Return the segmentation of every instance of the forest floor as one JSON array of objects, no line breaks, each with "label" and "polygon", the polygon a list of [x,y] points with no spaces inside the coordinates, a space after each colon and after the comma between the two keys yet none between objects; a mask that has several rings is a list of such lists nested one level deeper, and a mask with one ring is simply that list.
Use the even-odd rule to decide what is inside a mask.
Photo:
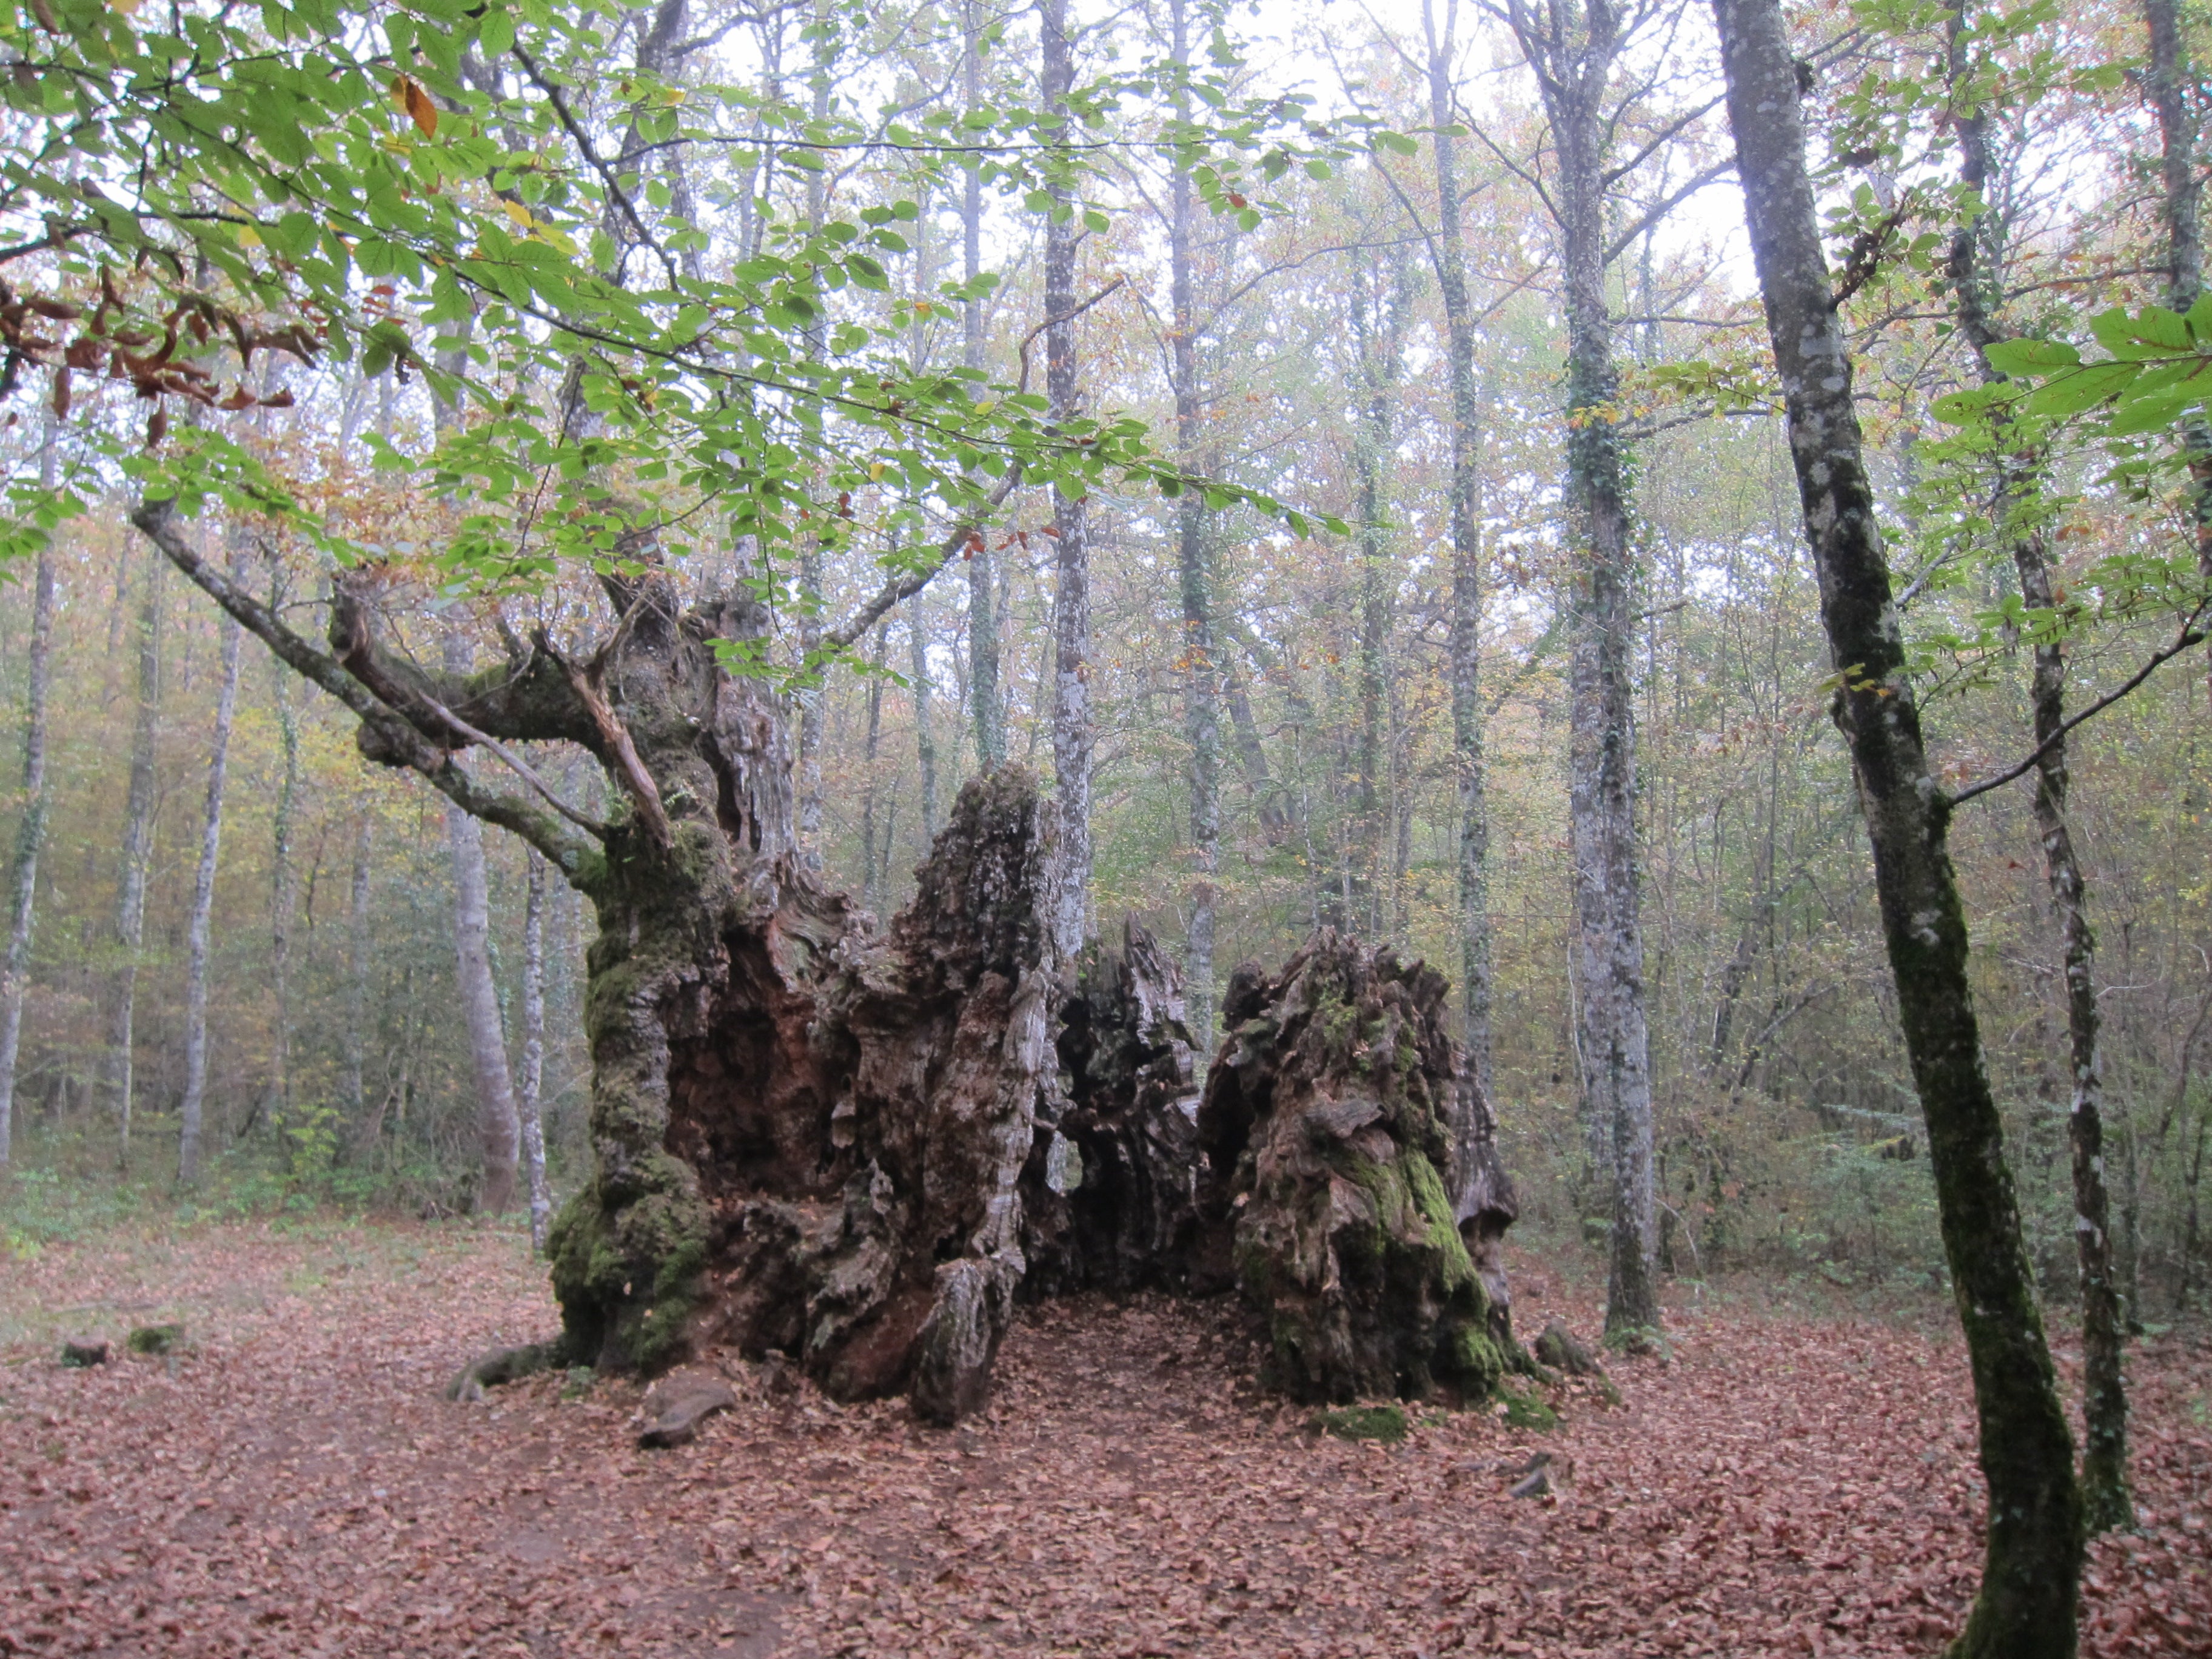
[{"label": "forest floor", "polygon": [[[988,1415],[957,1432],[922,1430],[893,1403],[840,1409],[775,1373],[730,1362],[741,1403],[678,1450],[635,1450],[634,1388],[547,1376],[457,1405],[441,1389],[461,1361],[554,1328],[550,1294],[512,1232],[361,1223],[279,1228],[236,1222],[84,1239],[0,1264],[0,1654],[392,1655],[927,1655],[1932,1654],[1956,1627],[1976,1575],[1981,1500],[1961,1348],[1934,1304],[1879,1319],[1839,1311],[1778,1312],[1754,1285],[1701,1291],[1670,1309],[1673,1358],[1617,1364],[1620,1407],[1577,1395],[1552,1433],[1510,1428],[1493,1413],[1419,1413],[1404,1444],[1349,1443],[1307,1432],[1308,1415],[1251,1387],[1242,1328],[1228,1305],[1085,1299],[1029,1310],[1006,1346]],[[2212,1346],[2170,1335],[2133,1352],[2142,1530],[2096,1542],[2086,1595],[2087,1654],[2187,1656],[2212,1652]],[[188,1328],[182,1352],[64,1370],[57,1342],[173,1319]],[[1524,1257],[1516,1290],[1524,1328],[1557,1314],[1587,1334],[1597,1316],[1585,1288]],[[1510,1498],[1510,1478],[1538,1449],[1552,1454],[1554,1493]]]}]

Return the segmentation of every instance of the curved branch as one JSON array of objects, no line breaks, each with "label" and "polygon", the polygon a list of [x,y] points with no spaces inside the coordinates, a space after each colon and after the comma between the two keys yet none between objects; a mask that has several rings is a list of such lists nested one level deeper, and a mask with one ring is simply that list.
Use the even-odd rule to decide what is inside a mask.
[{"label": "curved branch", "polygon": [[173,500],[144,501],[131,515],[131,521],[178,569],[291,669],[343,702],[362,722],[358,739],[364,755],[381,763],[413,769],[469,815],[510,830],[548,858],[574,884],[595,851],[555,818],[514,796],[484,789],[441,747],[349,673],[338,660],[311,646],[253,597],[203,561],[184,532]]},{"label": "curved branch", "polygon": [[2212,599],[2198,604],[2174,641],[2154,653],[2139,670],[2119,686],[2060,724],[2025,759],[2005,771],[1949,795],[1947,804],[1950,810],[2018,779],[2033,769],[2075,728],[2135,691],[2163,664],[2204,640],[2208,635],[2200,623]]},{"label": "curved branch", "polygon": [[[823,646],[832,650],[848,648],[895,606],[922,591],[951,562],[956,553],[980,533],[981,514],[963,520],[945,538],[937,559],[926,568],[890,580],[846,622],[823,635]],[[988,507],[996,507],[1009,496],[1021,478],[1023,468],[1018,461],[1012,465],[986,501]]]}]

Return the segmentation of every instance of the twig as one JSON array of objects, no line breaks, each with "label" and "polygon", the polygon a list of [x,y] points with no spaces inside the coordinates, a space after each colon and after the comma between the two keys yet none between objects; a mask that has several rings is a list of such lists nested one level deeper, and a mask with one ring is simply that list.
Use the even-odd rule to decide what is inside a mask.
[{"label": "twig", "polygon": [[2121,685],[2061,724],[2023,760],[2009,769],[1948,796],[1948,805],[1952,809],[2020,778],[2036,765],[2074,729],[2125,697],[2144,683],[2160,665],[2206,639],[2206,633],[2198,624],[2210,600],[2200,602],[2173,642],[2154,653],[2141,669]]}]

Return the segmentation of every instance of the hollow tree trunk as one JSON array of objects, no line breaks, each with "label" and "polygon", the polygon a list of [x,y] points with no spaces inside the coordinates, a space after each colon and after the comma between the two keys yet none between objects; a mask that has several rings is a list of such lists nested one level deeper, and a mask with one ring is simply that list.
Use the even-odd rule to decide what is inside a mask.
[{"label": "hollow tree trunk", "polygon": [[[2133,1514],[2128,1481],[2126,1391],[2104,1155],[2100,1026],[2086,882],[2068,819],[2069,773],[2064,725],[2067,667],[2062,644],[2054,638],[2033,645],[2031,699],[2038,752],[2033,810],[2062,939],[2069,1049],[2069,1133],[2083,1322],[2085,1445],[2081,1478],[2085,1522],[2095,1532],[2128,1524]],[[1985,382],[2002,380],[1987,363],[1986,350],[2002,337],[2002,289],[1988,249],[1988,215],[1961,227],[1954,235],[1948,270],[1960,327]],[[2009,442],[1998,446],[1996,523],[2010,526],[2010,554],[2025,602],[2032,610],[2050,611],[2057,603],[2051,564],[2043,530],[2021,514],[2033,496],[2033,459]],[[1991,170],[1987,112],[1966,103],[1969,64],[1963,0],[1958,0],[1951,27],[1950,64],[1961,157],[1960,181],[1975,200],[1989,201]]]},{"label": "hollow tree trunk", "polygon": [[[1325,929],[1274,975],[1244,963],[1232,976],[1223,1013],[1231,1033],[1208,1076],[1199,1113],[1200,1241],[1192,1265],[1197,1285],[1234,1283],[1270,1328],[1272,1380],[1298,1398],[1338,1401],[1393,1395],[1419,1398],[1438,1390],[1477,1398],[1494,1386],[1510,1358],[1510,1309],[1498,1243],[1516,1209],[1511,1186],[1497,1158],[1491,1117],[1449,1026],[1448,984],[1432,970]],[[1471,1157],[1456,1206],[1445,1188],[1461,1157]],[[1451,1146],[1452,1127],[1475,1125],[1464,1152]]]},{"label": "hollow tree trunk", "polygon": [[[1091,640],[1087,498],[1055,483],[1053,490],[1055,575],[1051,720],[1057,864],[1053,873],[1049,907],[1055,949],[1068,958],[1080,949],[1088,928],[1088,891],[1092,866],[1091,814],[1093,736],[1090,711],[1089,657]],[[1044,295],[1048,390],[1054,427],[1062,428],[1080,415],[1081,393],[1076,348],[1075,285],[1079,237],[1073,188],[1062,183],[1051,187],[1052,204],[1045,228]],[[1064,149],[1074,141],[1067,104],[1073,85],[1073,43],[1067,23],[1067,0],[1041,0],[1042,101],[1050,116],[1049,142]]]},{"label": "hollow tree trunk", "polygon": [[1200,1085],[1181,975],[1149,933],[1127,921],[1119,951],[1095,944],[1085,951],[1074,991],[1062,1012],[1055,1039],[1060,1069],[1070,1082],[1069,1097],[1056,1124],[1039,1137],[1024,1176],[1024,1250],[1029,1264],[1025,1294],[1185,1287],[1198,1235],[1196,1121]]},{"label": "hollow tree trunk", "polygon": [[143,580],[137,639],[137,700],[119,865],[113,939],[120,958],[111,987],[106,1079],[117,1115],[119,1164],[127,1169],[131,1159],[135,1086],[134,1068],[135,995],[151,854],[155,802],[155,745],[161,691],[161,563],[151,561]]},{"label": "hollow tree trunk", "polygon": [[[225,618],[221,635],[222,678],[209,753],[202,840],[187,933],[184,1092],[179,1109],[179,1182],[186,1186],[196,1183],[199,1171],[208,1058],[207,1008],[211,921],[216,879],[218,872],[228,748],[234,717],[241,663],[242,629],[234,619]],[[245,577],[244,539],[234,528],[231,580],[241,583]]]},{"label": "hollow tree trunk", "polygon": [[1969,982],[1967,929],[1947,844],[1948,808],[1929,771],[1853,406],[1851,357],[1833,299],[1807,164],[1797,70],[1778,0],[1715,0],[1727,94],[1753,255],[1785,398],[1790,440],[1838,687],[1835,708],[1854,761],[1905,1043],[1926,1122],[1941,1224],[1973,1376],[1989,1504],[1984,1581],[1955,1653],[1963,1658],[2062,1659],[2073,1654],[2082,1540],[2070,1440],[2044,1338]]},{"label": "hollow tree trunk", "polygon": [[[27,665],[23,749],[23,806],[9,876],[9,933],[4,962],[0,962],[0,1171],[4,1171],[12,1159],[13,1109],[21,1030],[34,922],[38,865],[51,811],[46,781],[48,702],[51,682],[52,635],[57,599],[54,557],[50,544],[41,546],[37,556]],[[41,486],[51,489],[55,481],[55,428],[50,419],[40,453]]]}]

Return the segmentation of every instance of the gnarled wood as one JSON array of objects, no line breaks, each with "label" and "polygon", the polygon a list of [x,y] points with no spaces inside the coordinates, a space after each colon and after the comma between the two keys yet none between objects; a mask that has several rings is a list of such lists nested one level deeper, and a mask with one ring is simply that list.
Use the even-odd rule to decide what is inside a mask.
[{"label": "gnarled wood", "polygon": [[[1299,1398],[1340,1401],[1380,1395],[1485,1394],[1505,1369],[1510,1340],[1494,1246],[1515,1210],[1464,1049],[1449,1036],[1446,981],[1433,970],[1325,929],[1272,977],[1247,963],[1233,975],[1224,1012],[1232,1033],[1208,1077],[1197,1128],[1206,1161],[1200,1198],[1209,1233],[1198,1261],[1229,1275],[1270,1326],[1273,1380]],[[1451,1125],[1473,1125],[1455,1153]]]},{"label": "gnarled wood", "polygon": [[1200,1161],[1195,1124],[1200,1091],[1180,974],[1148,932],[1129,921],[1119,951],[1091,945],[1060,1021],[1056,1045],[1069,1096],[1055,1123],[1041,1123],[1023,1182],[1029,1293],[1044,1295],[1085,1289],[1179,1288],[1186,1282],[1197,1228],[1196,1188]]}]

